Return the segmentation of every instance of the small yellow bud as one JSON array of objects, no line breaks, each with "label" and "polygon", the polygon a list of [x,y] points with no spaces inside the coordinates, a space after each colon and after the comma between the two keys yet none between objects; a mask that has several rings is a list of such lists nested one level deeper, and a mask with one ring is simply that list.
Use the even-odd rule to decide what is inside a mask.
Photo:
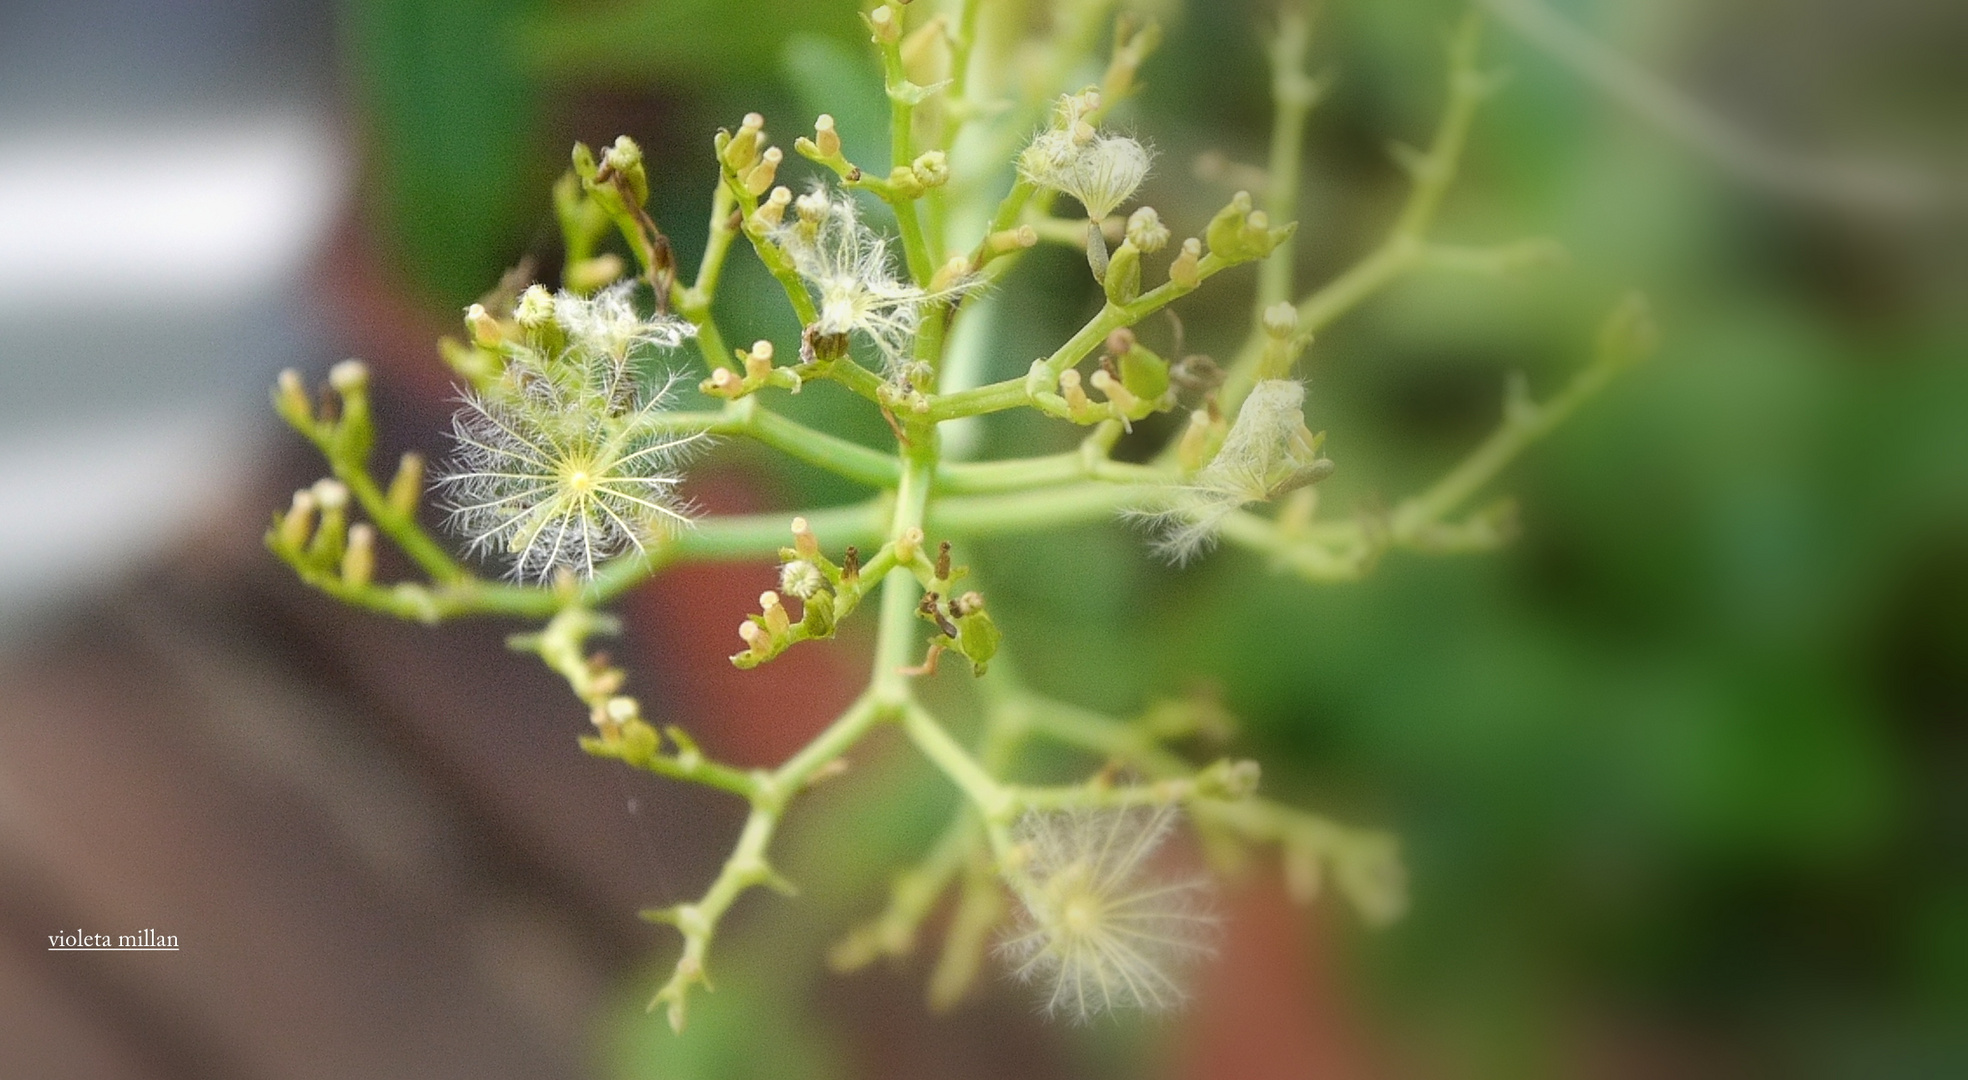
[{"label": "small yellow bud", "polygon": [[1180,254],[1171,264],[1169,270],[1169,280],[1185,290],[1195,288],[1200,282],[1199,264],[1202,254],[1201,242],[1193,237],[1184,241]]},{"label": "small yellow bud", "polygon": [[773,188],[754,214],[755,221],[761,228],[769,229],[777,227],[783,219],[784,211],[792,203],[792,195],[789,189],[783,186]]},{"label": "small yellow bud", "polygon": [[503,343],[505,336],[503,328],[486,310],[482,304],[474,303],[466,309],[465,324],[474,343],[483,349],[496,350]]},{"label": "small yellow bud", "polygon": [[829,159],[838,158],[842,152],[841,140],[837,131],[834,118],[828,114],[822,114],[816,119],[814,142],[815,147],[821,157]]},{"label": "small yellow bud", "polygon": [[776,171],[783,158],[783,152],[777,147],[769,147],[761,155],[758,163],[744,174],[743,183],[747,191],[754,196],[764,196],[773,185],[776,178]]},{"label": "small yellow bud", "polygon": [[1262,325],[1267,335],[1277,339],[1289,339],[1298,329],[1298,314],[1295,306],[1288,302],[1279,302],[1265,308],[1262,314]]},{"label": "small yellow bud", "polygon": [[605,253],[600,255],[578,261],[568,266],[563,277],[564,286],[569,290],[581,294],[587,294],[611,284],[622,276],[626,267],[621,257],[613,253]]},{"label": "small yellow bud", "polygon": [[403,455],[387,491],[386,500],[393,511],[406,517],[413,515],[421,495],[425,466],[424,458],[416,452],[408,452]]},{"label": "small yellow bud", "polygon": [[795,517],[791,524],[791,530],[794,536],[795,548],[803,558],[818,559],[820,552],[817,539],[810,529],[808,521],[803,517]]},{"label": "small yellow bud", "polygon": [[310,430],[314,422],[313,410],[303,381],[299,373],[292,368],[281,371],[277,379],[274,400],[277,413],[291,425],[304,431]]},{"label": "small yellow bud", "polygon": [[970,259],[963,255],[954,255],[933,274],[929,291],[933,294],[943,294],[956,288],[970,273]]},{"label": "small yellow bud", "polygon": [[366,390],[369,378],[369,372],[365,364],[358,360],[351,359],[338,362],[329,371],[329,382],[337,391],[345,396],[360,394]]},{"label": "small yellow bud", "polygon": [[924,539],[923,529],[917,527],[911,527],[904,531],[895,543],[895,552],[898,563],[911,563],[919,553]]},{"label": "small yellow bud", "polygon": [[790,628],[790,617],[776,592],[768,591],[761,594],[760,601],[763,616],[769,631],[775,638],[788,632]]},{"label": "small yellow bud", "polygon": [[872,40],[878,44],[893,44],[900,40],[902,19],[900,13],[887,3],[873,11],[866,17],[873,35]]},{"label": "small yellow bud", "polygon": [[306,544],[313,531],[314,514],[317,506],[316,500],[311,490],[303,489],[295,492],[290,508],[282,517],[279,524],[277,536],[279,543],[286,548],[298,551]]},{"label": "small yellow bud", "polygon": [[367,523],[359,523],[349,528],[347,546],[342,555],[340,569],[341,577],[344,583],[351,586],[360,587],[368,585],[373,577],[375,562],[375,531],[373,526]]},{"label": "small yellow bud", "polygon": [[985,251],[988,258],[1035,246],[1038,240],[1036,229],[1030,225],[1022,225],[1012,229],[1003,230],[990,234],[985,241]]},{"label": "small yellow bud", "polygon": [[617,695],[608,699],[603,707],[608,719],[617,724],[626,724],[639,718],[640,712],[639,703],[632,697]]},{"label": "small yellow bud", "polygon": [[1060,374],[1059,385],[1061,396],[1065,399],[1070,410],[1076,417],[1084,413],[1092,404],[1082,387],[1082,377],[1076,369],[1069,369]]},{"label": "small yellow bud", "polygon": [[349,496],[348,488],[339,480],[324,478],[316,482],[311,489],[316,502],[324,511],[339,513],[346,508]]},{"label": "small yellow bud", "polygon": [[746,378],[753,380],[763,380],[772,370],[775,351],[770,341],[760,340],[755,342],[749,352],[741,354],[746,371]]},{"label": "small yellow bud", "polygon": [[1132,414],[1141,404],[1140,399],[1126,388],[1120,381],[1103,369],[1094,373],[1090,379],[1091,384],[1105,395],[1122,414]]},{"label": "small yellow bud", "polygon": [[731,136],[724,149],[724,160],[727,167],[741,176],[758,161],[759,147],[763,139],[764,117],[755,112],[745,115],[737,132]]}]

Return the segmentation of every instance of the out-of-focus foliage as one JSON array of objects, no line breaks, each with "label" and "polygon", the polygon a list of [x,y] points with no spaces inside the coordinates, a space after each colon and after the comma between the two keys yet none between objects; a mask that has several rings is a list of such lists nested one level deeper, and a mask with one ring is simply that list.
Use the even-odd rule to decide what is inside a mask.
[{"label": "out-of-focus foliage", "polygon": [[[1790,204],[1730,181],[1498,32],[1491,45],[1518,77],[1484,112],[1441,234],[1475,243],[1550,234],[1573,252],[1569,269],[1502,281],[1423,279],[1401,286],[1324,335],[1310,351],[1308,412],[1341,469],[1321,501],[1341,508],[1419,486],[1494,422],[1506,372],[1521,367],[1539,391],[1562,382],[1602,298],[1637,284],[1655,297],[1664,349],[1537,451],[1506,482],[1522,504],[1523,540],[1498,558],[1390,561],[1360,585],[1307,587],[1232,552],[1172,573],[1117,527],[991,548],[986,561],[1040,566],[1004,580],[994,607],[1036,684],[1090,702],[1185,671],[1214,674],[1276,770],[1266,782],[1400,832],[1414,876],[1412,917],[1354,950],[1359,983],[1376,991],[1384,1037],[1462,1076],[1576,1075],[1583,1057],[1669,1052],[1779,1075],[1914,1077],[1968,1073],[1968,481],[1968,278],[1958,206],[1911,220]],[[376,187],[406,262],[434,295],[452,299],[524,251],[548,212],[538,183],[585,115],[633,90],[626,128],[655,146],[659,217],[688,253],[711,176],[708,131],[755,107],[789,133],[826,108],[863,136],[878,125],[871,73],[853,58],[851,5],[648,1],[596,10],[468,0],[356,3],[351,43],[368,91]],[[1949,3],[1707,5],[1602,2],[1563,5],[1588,26],[1777,137],[1881,140],[1929,161],[1961,160],[1960,131],[1935,96],[1960,93],[1965,20]],[[1440,93],[1440,34],[1455,4],[1327,2],[1315,53],[1338,78],[1311,123],[1300,249],[1304,281],[1342,268],[1378,237],[1402,191],[1384,140],[1422,141]],[[1129,120],[1160,152],[1147,193],[1183,236],[1228,192],[1190,173],[1206,150],[1252,162],[1269,123],[1257,5],[1196,0],[1177,12]],[[998,377],[1024,369],[1035,343],[1077,325],[1097,299],[1069,254],[1040,252],[998,295]],[[1187,349],[1228,348],[1247,310],[1226,300],[1182,309]],[[746,991],[720,990],[731,1039],[743,1041]],[[752,1075],[711,1053],[675,1075]],[[1773,50],[1814,75],[1807,86],[1761,62]],[[1886,68],[1852,42],[1907,58]],[[1011,423],[991,437],[1032,439]]]}]

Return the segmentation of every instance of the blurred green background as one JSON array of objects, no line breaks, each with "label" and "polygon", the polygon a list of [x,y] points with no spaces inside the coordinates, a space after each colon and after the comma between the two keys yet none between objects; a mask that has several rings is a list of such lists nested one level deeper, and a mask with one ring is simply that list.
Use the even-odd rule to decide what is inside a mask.
[{"label": "blurred green background", "polygon": [[[1581,362],[1593,322],[1627,286],[1654,298],[1664,348],[1514,468],[1500,488],[1521,500],[1523,539],[1493,558],[1390,557],[1365,583],[1311,587],[1228,550],[1182,572],[1155,564],[1124,526],[993,544],[976,555],[995,583],[1008,646],[1041,687],[1121,711],[1204,678],[1220,683],[1275,794],[1402,835],[1412,874],[1414,912],[1391,931],[1345,930],[1344,978],[1375,1033],[1426,1076],[1968,1076],[1968,270],[1959,192],[1968,149],[1968,10],[1947,0],[1877,3],[1578,0],[1552,6],[1779,145],[1892,155],[1940,177],[1947,196],[1918,213],[1882,213],[1791,201],[1740,183],[1493,26],[1485,54],[1515,78],[1484,112],[1437,235],[1464,244],[1552,235],[1572,252],[1570,266],[1499,281],[1436,274],[1408,281],[1333,327],[1308,353],[1309,415],[1341,469],[1321,497],[1326,513],[1391,503],[1445,469],[1496,423],[1506,373],[1523,369],[1541,397]],[[883,132],[877,83],[849,4],[711,0],[552,5],[504,0],[353,0],[345,39],[366,125],[369,206],[404,277],[439,311],[471,299],[523,254],[552,255],[546,193],[571,141],[633,134],[650,153],[656,217],[693,263],[712,177],[709,132],[757,109],[784,142],[827,110],[850,138]],[[1318,15],[1313,68],[1336,76],[1307,139],[1299,269],[1303,286],[1328,278],[1377,242],[1405,189],[1385,144],[1425,141],[1442,95],[1441,41],[1460,4],[1331,0]],[[1183,235],[1230,193],[1190,174],[1202,152],[1261,163],[1270,113],[1261,44],[1270,4],[1197,0],[1153,5],[1170,30],[1121,122],[1158,148],[1158,171],[1143,194]],[[729,970],[686,1044],[627,1012],[623,1069],[638,1075],[799,1075],[829,1060],[800,1041],[826,1038],[745,997],[773,992]],[[1003,287],[993,376],[1013,373],[1093,311],[1097,294],[1070,252],[1041,250]],[[1188,349],[1224,355],[1238,342],[1252,281],[1244,271],[1181,305]],[[749,255],[737,255],[719,304],[729,340],[786,333],[791,324]],[[874,852],[810,828],[805,859],[877,873],[934,823],[919,809]],[[1010,419],[989,431],[996,449],[1068,444],[1059,426]],[[790,914],[775,933],[817,959],[823,916]],[[786,499],[845,499],[850,490],[786,469]],[[830,820],[900,812],[840,797]],[[759,1052],[747,1008],[786,1033]],[[786,986],[814,974],[771,966]]]}]

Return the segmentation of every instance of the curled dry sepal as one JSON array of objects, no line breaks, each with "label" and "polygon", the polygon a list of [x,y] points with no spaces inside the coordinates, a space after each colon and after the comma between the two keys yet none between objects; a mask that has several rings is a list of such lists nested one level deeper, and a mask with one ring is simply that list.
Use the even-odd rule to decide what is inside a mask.
[{"label": "curled dry sepal", "polygon": [[453,421],[454,454],[435,479],[448,504],[448,523],[474,550],[505,561],[513,578],[546,583],[563,570],[590,579],[598,564],[690,523],[690,508],[676,493],[679,466],[704,437],[701,432],[676,433],[661,422],[674,379],[648,386],[637,373],[636,356],[644,348],[674,348],[694,331],[689,324],[673,318],[639,316],[625,283],[588,298],[565,292],[553,297],[536,285],[521,296],[509,329],[479,321],[478,344],[502,358],[500,373],[467,390]]}]

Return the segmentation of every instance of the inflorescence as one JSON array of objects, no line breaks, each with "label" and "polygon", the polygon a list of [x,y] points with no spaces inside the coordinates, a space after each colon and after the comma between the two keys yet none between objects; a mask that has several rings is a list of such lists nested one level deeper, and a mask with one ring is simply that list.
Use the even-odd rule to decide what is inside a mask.
[{"label": "inflorescence", "polygon": [[[1203,836],[1202,851],[1273,850],[1296,896],[1309,902],[1329,880],[1372,922],[1398,917],[1405,895],[1394,841],[1259,796],[1256,763],[1185,754],[1228,735],[1222,707],[1203,699],[1152,701],[1132,720],[1095,713],[1026,686],[1007,662],[986,576],[959,561],[973,539],[1129,515],[1145,521],[1161,554],[1182,563],[1221,543],[1261,553],[1274,569],[1314,582],[1358,578],[1389,551],[1487,551],[1507,538],[1508,508],[1466,505],[1509,461],[1649,348],[1644,306],[1623,302],[1573,381],[1542,403],[1514,392],[1498,431],[1434,486],[1384,509],[1321,517],[1314,493],[1334,466],[1306,418],[1307,386],[1295,363],[1315,332],[1397,278],[1423,270],[1518,266],[1509,244],[1494,259],[1428,239],[1476,106],[1496,85],[1477,70],[1478,23],[1468,20],[1450,45],[1449,103],[1429,148],[1409,153],[1410,199],[1385,242],[1329,285],[1295,296],[1292,263],[1299,141],[1311,103],[1302,19],[1272,49],[1280,117],[1264,196],[1239,192],[1205,221],[1134,206],[1152,161],[1144,144],[1103,127],[1161,36],[1152,23],[1122,17],[1099,85],[1039,89],[997,80],[1011,48],[1053,72],[1082,71],[1096,39],[1065,24],[1024,43],[979,38],[974,0],[907,5],[888,0],[866,15],[891,107],[888,168],[850,161],[830,115],[794,148],[825,174],[795,198],[760,114],[716,134],[710,235],[691,279],[648,209],[648,165],[633,139],[576,151],[553,196],[567,254],[558,289],[496,290],[466,312],[463,336],[440,343],[461,390],[450,456],[431,478],[415,452],[377,480],[367,368],[343,362],[318,401],[292,371],[275,388],[276,410],[320,449],[333,475],[297,493],[266,541],[307,583],[352,604],[423,622],[490,613],[536,624],[511,642],[563,677],[594,723],[584,750],[675,781],[703,784],[742,800],[749,812],[732,854],[699,898],[644,913],[681,933],[683,953],[655,1000],[680,1028],[724,914],[753,887],[789,888],[770,862],[773,839],[790,806],[878,727],[895,727],[964,797],[940,841],[897,879],[888,907],[831,953],[842,971],[910,951],[940,897],[957,895],[930,990],[939,1007],[959,1001],[993,951],[1057,1013],[1080,1019],[1114,1008],[1168,1009],[1185,999],[1184,971],[1208,954],[1216,926],[1200,877],[1162,873],[1157,853],[1180,821]],[[721,764],[679,727],[654,722],[592,639],[613,628],[599,607],[679,560],[779,559],[778,583],[740,623],[734,665],[750,668],[834,630],[876,599],[875,655],[866,690],[810,744],[771,770]],[[1039,242],[1083,248],[1103,303],[1076,333],[1000,382],[983,381],[992,342],[952,331]],[[686,461],[716,437],[751,440],[872,489],[868,502],[752,516],[698,516],[682,493]],[[1157,352],[1143,321],[1242,264],[1262,264],[1248,334],[1223,363]],[[799,340],[729,348],[712,312],[726,259],[741,236],[801,324]],[[944,451],[940,425],[1026,408],[1086,434],[1064,452],[972,462]],[[874,448],[781,415],[771,400],[817,379],[836,382],[885,420],[894,441]],[[916,689],[953,666],[979,679],[980,741],[958,742]],[[1083,783],[1033,786],[1017,779],[1016,748],[1040,739],[1082,752],[1092,767]],[[1116,461],[1115,443],[1141,419],[1172,411],[1179,434],[1145,461]],[[428,487],[467,554],[496,565],[507,581],[483,579],[424,527],[419,510]],[[704,407],[682,409],[680,349],[700,358]],[[389,541],[411,561],[414,578],[377,581],[377,547]],[[1060,216],[1057,195],[1076,201],[1084,217]]]}]

